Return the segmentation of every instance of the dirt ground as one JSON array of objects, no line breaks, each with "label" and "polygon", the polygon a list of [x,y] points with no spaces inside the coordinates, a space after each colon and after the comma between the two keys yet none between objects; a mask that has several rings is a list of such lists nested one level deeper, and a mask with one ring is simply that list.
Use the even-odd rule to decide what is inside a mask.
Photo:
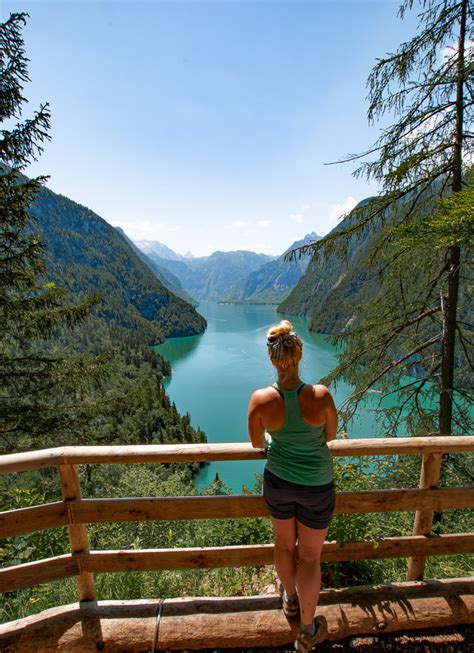
[{"label": "dirt ground", "polygon": [[[376,653],[380,652],[401,653],[474,653],[474,626],[458,626],[454,628],[444,628],[393,634],[358,636],[335,642],[323,642],[314,649],[314,653]],[[291,653],[295,649],[287,647],[280,647],[271,649],[266,648],[250,649],[218,649],[202,651],[198,653],[282,653],[286,652]]]}]

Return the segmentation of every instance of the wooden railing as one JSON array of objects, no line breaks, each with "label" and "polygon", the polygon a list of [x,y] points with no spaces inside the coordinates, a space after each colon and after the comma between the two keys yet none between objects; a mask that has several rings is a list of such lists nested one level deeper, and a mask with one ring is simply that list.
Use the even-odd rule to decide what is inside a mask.
[{"label": "wooden railing", "polygon": [[[89,551],[87,523],[157,520],[181,520],[267,516],[266,508],[262,496],[212,496],[88,499],[81,498],[81,490],[77,466],[81,464],[101,464],[194,462],[263,459],[263,451],[254,449],[248,444],[65,447],[0,456],[0,474],[15,473],[53,467],[59,468],[62,501],[0,513],[0,538],[67,525],[72,553],[0,569],[0,592],[7,592],[71,576],[77,576],[79,599],[83,601],[96,600],[93,573],[122,571],[230,567],[271,564],[273,560],[273,545],[232,546],[176,549]],[[474,452],[474,436],[347,440],[331,442],[329,446],[334,456],[422,455],[420,487],[415,489],[394,489],[337,493],[336,513],[359,513],[405,511],[415,511],[414,533],[410,536],[385,538],[375,541],[346,542],[342,548],[338,542],[325,542],[321,561],[333,562],[381,558],[409,557],[408,581],[422,578],[425,556],[474,552],[474,532],[429,536],[433,510],[474,508],[474,487],[437,488],[441,454]]]}]

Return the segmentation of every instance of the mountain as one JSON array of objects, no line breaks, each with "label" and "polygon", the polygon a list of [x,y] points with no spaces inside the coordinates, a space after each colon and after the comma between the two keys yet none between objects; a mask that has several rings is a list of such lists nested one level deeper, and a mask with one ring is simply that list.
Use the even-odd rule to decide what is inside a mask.
[{"label": "mountain", "polygon": [[187,302],[171,293],[115,229],[91,210],[44,187],[42,187],[30,211],[37,221],[37,225],[46,245],[49,261],[48,278],[56,281],[58,286],[67,287],[73,295],[80,296],[89,295],[97,291],[101,291],[101,301],[96,313],[100,318],[123,329],[140,333],[147,342],[161,342],[165,337],[191,335],[203,332],[206,322]]},{"label": "mountain", "polygon": [[[278,312],[307,316],[309,320],[310,329],[323,333],[343,333],[348,331],[357,320],[358,306],[373,297],[378,287],[377,274],[373,271],[368,271],[362,263],[368,248],[378,234],[377,227],[372,227],[352,237],[345,256],[341,256],[335,252],[328,254],[320,253],[310,261],[304,274],[290,294],[278,307]],[[349,215],[336,226],[331,233],[336,232],[349,226],[354,219]],[[357,206],[365,205],[366,199]]]},{"label": "mountain", "polygon": [[270,261],[274,257],[247,251],[222,252],[218,251],[207,257],[188,260],[187,265],[200,274],[199,279],[205,278],[205,282],[202,287],[195,284],[193,288],[189,288],[190,293],[200,299],[212,299],[218,301],[225,299],[230,287],[253,271]]},{"label": "mountain", "polygon": [[183,261],[188,259],[190,255],[182,256],[174,251],[164,244],[157,241],[144,240],[140,240],[135,242],[136,246],[145,254],[148,255],[153,254],[161,258],[169,260],[179,260]]},{"label": "mountain", "polygon": [[285,256],[292,250],[320,239],[318,235],[314,232],[307,235],[302,239],[293,243],[278,259],[268,262],[258,269],[250,273],[231,288],[227,300],[233,302],[264,303],[279,303],[290,293],[304,273],[312,257],[308,255],[293,261],[286,261]]},{"label": "mountain", "polygon": [[198,303],[183,289],[180,280],[166,268],[160,266],[142,251],[138,247],[125,233],[120,227],[115,227],[118,233],[125,239],[128,244],[139,257],[144,262],[148,265],[163,285],[180,298],[194,306]]},{"label": "mountain", "polygon": [[165,259],[150,251],[147,255],[155,264],[168,270],[178,278],[184,290],[197,300],[202,300],[206,299],[218,301],[225,300],[231,287],[248,275],[273,259],[274,257],[247,251],[224,252],[218,251],[209,256],[190,258],[183,260],[175,260]]}]

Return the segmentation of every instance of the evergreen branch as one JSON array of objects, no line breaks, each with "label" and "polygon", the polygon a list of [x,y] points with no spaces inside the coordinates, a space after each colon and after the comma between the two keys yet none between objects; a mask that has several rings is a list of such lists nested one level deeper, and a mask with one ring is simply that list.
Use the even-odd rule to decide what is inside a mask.
[{"label": "evergreen branch", "polygon": [[433,379],[436,374],[437,371],[441,368],[441,364],[439,363],[427,375],[421,379],[417,379],[398,388],[395,388],[381,395],[380,400],[384,399],[394,394],[401,392],[407,388],[412,386],[423,381],[429,381]]},{"label": "evergreen branch", "polygon": [[382,371],[377,374],[367,383],[365,387],[353,394],[347,401],[350,401],[357,397],[361,397],[384,376],[398,367],[404,362],[418,353],[424,350],[442,340],[442,334],[438,334],[413,349],[399,359],[386,366]]},{"label": "evergreen branch", "polygon": [[[435,314],[440,312],[440,306],[427,311],[398,326],[397,332],[392,340],[392,333],[388,333],[388,339],[385,338],[376,342],[370,342],[366,348],[359,351],[350,357],[349,360],[342,364],[340,364],[328,375],[324,379],[330,383],[336,378],[342,376],[349,370],[360,364],[364,359],[367,354],[371,353],[381,347],[388,348],[403,330],[415,324],[419,324],[422,320]],[[364,332],[371,329],[373,326],[365,327]],[[383,318],[381,323],[384,323]],[[436,337],[441,337],[441,334]],[[410,353],[408,357],[412,354]]]},{"label": "evergreen branch", "polygon": [[456,323],[456,329],[458,333],[460,342],[466,358],[471,368],[471,370],[474,369],[474,365],[470,358],[466,345],[467,344],[472,344],[470,343],[465,341],[464,335],[460,328],[458,323]]},{"label": "evergreen branch", "polygon": [[0,141],[0,159],[17,169],[21,169],[32,160],[37,160],[44,148],[41,143],[51,138],[48,132],[50,125],[50,117],[49,104],[46,103],[41,106],[32,119],[26,120],[21,124],[16,126],[12,131],[3,130],[0,132],[2,137]]},{"label": "evergreen branch", "polygon": [[[401,84],[406,83],[415,66],[416,56],[422,56],[423,52],[428,51],[424,58],[428,60],[427,64],[423,61],[424,66],[430,65],[435,56],[434,51],[443,40],[449,31],[449,23],[453,24],[459,14],[459,5],[446,9],[442,9],[435,21],[423,31],[407,42],[402,44],[397,53],[389,55],[388,58],[379,60],[375,66],[367,82],[369,89],[369,103],[368,115],[369,123],[373,121],[377,115],[383,115],[387,107],[383,99],[384,93],[390,93],[389,83],[392,79]],[[402,103],[397,109],[400,110],[404,107]]]}]

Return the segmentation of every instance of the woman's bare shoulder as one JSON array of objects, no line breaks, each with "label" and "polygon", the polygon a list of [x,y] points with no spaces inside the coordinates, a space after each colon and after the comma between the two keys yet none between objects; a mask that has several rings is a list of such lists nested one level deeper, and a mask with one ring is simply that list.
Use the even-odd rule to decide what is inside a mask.
[{"label": "woman's bare shoulder", "polygon": [[268,386],[268,387],[255,390],[251,397],[251,401],[257,404],[265,403],[275,398],[277,392],[274,386]]},{"label": "woman's bare shoulder", "polygon": [[314,397],[318,399],[327,399],[327,398],[331,397],[331,393],[327,387],[321,384],[314,384],[310,387],[312,387]]}]

